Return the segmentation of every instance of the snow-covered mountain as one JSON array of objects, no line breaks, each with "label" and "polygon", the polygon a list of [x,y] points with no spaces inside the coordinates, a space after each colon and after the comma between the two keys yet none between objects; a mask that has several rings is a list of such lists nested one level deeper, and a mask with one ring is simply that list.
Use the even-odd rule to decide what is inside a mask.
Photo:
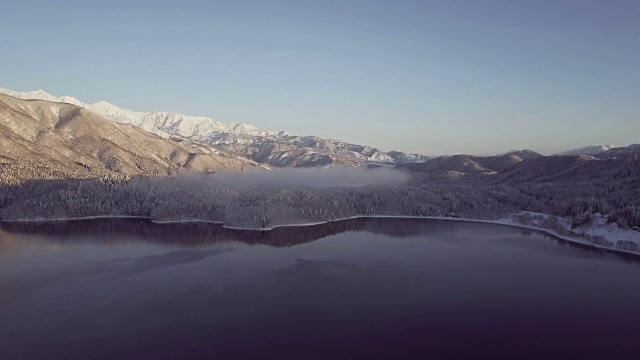
[{"label": "snow-covered mountain", "polygon": [[121,108],[107,102],[85,103],[73,97],[67,96],[56,97],[42,90],[19,92],[0,88],[0,93],[23,99],[33,99],[69,103],[85,108],[114,122],[131,124],[145,130],[173,140],[187,139],[207,143],[219,148],[239,153],[254,161],[279,167],[294,166],[321,166],[338,165],[361,166],[372,164],[396,164],[422,162],[429,159],[425,156],[394,151],[384,152],[372,147],[352,144],[316,136],[303,136],[291,135],[284,131],[271,131],[259,129],[251,125],[240,123],[223,123],[208,117],[201,117],[163,111],[139,112]]},{"label": "snow-covered mountain", "polygon": [[573,149],[559,153],[553,155],[562,156],[588,155],[592,156],[600,154],[616,147],[613,145],[592,145],[584,147],[581,148]]},{"label": "snow-covered mountain", "polygon": [[400,166],[411,171],[441,175],[451,175],[455,176],[464,175],[476,175],[480,174],[487,175],[494,175],[512,167],[524,161],[541,158],[544,156],[531,150],[523,149],[525,150],[516,150],[500,155],[482,157],[480,156],[464,155],[444,156],[431,159],[423,163],[411,163]]},{"label": "snow-covered mountain", "polygon": [[145,131],[129,124],[114,123],[97,114],[76,105],[42,100],[25,100],[0,93],[0,142],[2,149],[0,156],[0,183],[16,184],[26,180],[43,179],[95,178],[128,175],[168,175],[191,171],[206,172],[226,170],[256,169],[265,167],[235,153],[215,148],[209,145],[186,140],[177,143]]},{"label": "snow-covered mountain", "polygon": [[601,159],[633,159],[635,160],[640,159],[640,144],[633,144],[628,146],[622,147],[615,147],[608,150],[595,156]]},{"label": "snow-covered mountain", "polygon": [[282,133],[261,130],[251,125],[239,123],[223,123],[207,117],[198,117],[175,113],[159,111],[149,112],[139,112],[121,108],[105,101],[93,103],[85,103],[74,97],[68,96],[55,97],[41,89],[28,92],[18,92],[7,89],[0,88],[0,92],[21,99],[34,99],[73,104],[87,109],[115,122],[132,124],[145,130],[169,137],[169,135],[181,135],[186,137],[199,136],[204,139],[208,135],[221,132],[261,136],[275,136]]}]

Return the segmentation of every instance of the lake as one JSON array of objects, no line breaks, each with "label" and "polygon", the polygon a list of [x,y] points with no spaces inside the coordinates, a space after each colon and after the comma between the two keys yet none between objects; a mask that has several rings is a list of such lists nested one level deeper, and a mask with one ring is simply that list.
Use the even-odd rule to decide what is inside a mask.
[{"label": "lake", "polygon": [[144,220],[129,219],[34,223],[1,223],[0,228],[0,359],[73,359],[294,358],[468,358],[488,355],[494,358],[588,357],[636,356],[640,346],[640,265],[637,258],[573,244],[538,232],[501,225],[436,220],[375,218],[346,220],[317,226],[277,228],[271,231],[237,231],[210,224],[154,224]]}]

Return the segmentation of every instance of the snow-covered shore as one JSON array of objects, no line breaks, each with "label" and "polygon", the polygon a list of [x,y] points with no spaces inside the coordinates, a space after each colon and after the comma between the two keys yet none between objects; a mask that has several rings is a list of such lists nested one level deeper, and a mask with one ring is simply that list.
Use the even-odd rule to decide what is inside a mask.
[{"label": "snow-covered shore", "polygon": [[[582,229],[578,232],[572,230],[570,236],[545,227],[538,224],[538,219],[551,217],[547,214],[524,212],[518,212],[496,220],[451,217],[431,216],[378,215],[360,215],[323,221],[294,224],[283,224],[262,228],[257,228],[230,226],[218,221],[195,219],[169,220],[155,220],[149,217],[137,216],[115,215],[111,216],[107,215],[78,217],[72,218],[36,219],[0,220],[4,222],[40,223],[47,222],[80,221],[84,220],[133,219],[144,220],[156,224],[206,223],[221,226],[226,229],[241,231],[270,231],[278,228],[289,227],[306,227],[356,219],[373,219],[377,218],[398,219],[417,219],[464,222],[494,224],[514,227],[541,232],[561,240],[611,251],[635,255],[640,255],[640,251],[619,247],[619,240],[629,244],[635,244],[635,249],[640,248],[640,232],[632,230],[620,229],[613,225],[604,223],[600,218],[591,228]],[[569,232],[565,218],[560,220],[562,232]],[[595,236],[605,240],[604,244],[599,243],[589,240]],[[522,215],[527,217],[532,224],[522,223]]]},{"label": "snow-covered shore", "polygon": [[113,219],[129,219],[152,220],[148,217],[142,216],[118,215],[97,215],[95,216],[72,217],[60,218],[46,218],[24,219],[4,219],[0,220],[0,222],[13,223],[17,223],[21,222],[28,223],[57,222],[72,221],[91,220],[102,219],[106,220]]}]

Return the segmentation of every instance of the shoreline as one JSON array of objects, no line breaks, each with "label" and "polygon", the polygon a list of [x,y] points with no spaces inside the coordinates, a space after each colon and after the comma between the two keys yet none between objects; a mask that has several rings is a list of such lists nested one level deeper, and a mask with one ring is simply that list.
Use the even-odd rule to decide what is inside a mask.
[{"label": "shoreline", "polygon": [[588,246],[593,248],[631,255],[640,256],[640,252],[636,252],[624,249],[620,249],[615,247],[608,247],[592,243],[583,238],[575,237],[568,237],[550,229],[519,224],[500,219],[496,220],[491,220],[434,216],[387,215],[360,215],[323,221],[302,223],[298,224],[283,224],[262,228],[256,228],[232,226],[227,225],[219,221],[194,219],[188,220],[155,220],[149,217],[142,216],[120,215],[98,215],[94,216],[89,216],[69,218],[39,219],[26,219],[10,220],[2,219],[0,222],[11,223],[37,223],[94,220],[126,219],[133,220],[144,220],[154,224],[176,224],[203,223],[217,225],[229,230],[242,231],[270,231],[278,228],[289,227],[305,227],[322,225],[337,222],[358,219],[411,219],[434,220],[458,222],[479,223],[509,226],[523,229],[537,231],[564,241]]}]

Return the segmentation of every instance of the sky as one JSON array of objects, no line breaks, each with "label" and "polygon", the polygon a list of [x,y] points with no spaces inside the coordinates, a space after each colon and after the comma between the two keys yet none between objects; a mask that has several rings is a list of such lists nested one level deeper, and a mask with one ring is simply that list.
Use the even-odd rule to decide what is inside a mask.
[{"label": "sky", "polygon": [[436,155],[464,153],[486,155],[527,148],[547,154],[592,144],[626,145],[640,142],[640,0],[558,0],[515,1],[511,0],[335,1],[162,1],[1,1],[0,87],[21,91],[42,89],[56,96],[69,95],[86,102],[105,101],[136,111],[164,110],[211,117],[224,122],[241,122],[272,130],[282,130],[301,135],[317,135],[390,150]]}]

